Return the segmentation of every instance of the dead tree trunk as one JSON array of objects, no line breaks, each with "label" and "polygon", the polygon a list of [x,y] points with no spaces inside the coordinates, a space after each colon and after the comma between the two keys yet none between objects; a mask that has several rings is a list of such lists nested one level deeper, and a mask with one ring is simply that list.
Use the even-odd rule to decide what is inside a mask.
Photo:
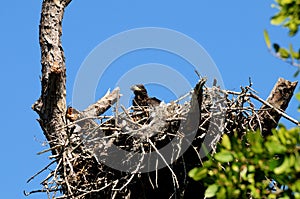
[{"label": "dead tree trunk", "polygon": [[[62,21],[65,8],[72,0],[43,0],[42,8],[39,31],[39,39],[41,50],[41,57],[42,71],[41,86],[42,86],[40,98],[34,103],[33,108],[39,115],[40,119],[38,120],[51,147],[56,146],[58,141],[64,140],[66,133],[66,129],[60,127],[66,125],[66,112],[67,108],[66,103],[66,70],[64,53],[61,42],[62,28]],[[52,154],[59,154],[60,150],[58,149],[53,149]]]},{"label": "dead tree trunk", "polygon": [[[69,122],[84,116],[97,116],[106,111],[116,101],[118,94],[118,90],[114,90],[112,93],[108,93],[105,97],[89,107],[81,113],[72,112],[72,107],[67,111],[66,100],[66,70],[64,53],[61,42],[62,28],[62,22],[65,9],[72,0],[43,0],[39,31],[39,39],[41,51],[42,79],[41,77],[41,96],[32,106],[33,110],[37,112],[40,118],[38,120],[53,154],[51,158],[55,158],[57,163],[57,173],[54,174],[59,175],[57,178],[51,175],[41,183],[48,186],[49,182],[52,186],[47,190],[37,190],[30,193],[41,192],[55,192],[60,191],[68,198],[96,198],[103,197],[103,194],[93,194],[93,190],[88,194],[80,192],[81,185],[80,181],[88,180],[90,182],[96,181],[99,176],[98,164],[94,157],[81,148],[81,142],[73,133],[74,129],[68,128]],[[96,182],[90,185],[92,189],[97,189]],[[82,157],[74,159],[79,154],[86,154]],[[68,164],[61,161],[68,161]],[[51,181],[48,179],[54,177]],[[34,175],[29,181],[35,177]],[[72,191],[69,187],[73,187]],[[72,149],[70,151],[70,144]],[[85,179],[81,178],[83,175]],[[82,175],[79,174],[81,171]]]}]

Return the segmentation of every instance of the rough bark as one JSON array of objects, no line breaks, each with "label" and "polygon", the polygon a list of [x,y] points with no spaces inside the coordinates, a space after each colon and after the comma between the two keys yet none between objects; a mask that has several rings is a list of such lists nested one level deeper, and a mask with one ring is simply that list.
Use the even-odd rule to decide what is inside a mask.
[{"label": "rough bark", "polygon": [[[40,116],[39,122],[44,133],[51,146],[55,146],[58,140],[65,140],[56,138],[62,138],[66,133],[65,128],[60,128],[66,124],[66,81],[66,72],[65,59],[60,37],[62,34],[62,21],[65,8],[72,0],[43,0],[42,8],[39,31],[39,39],[41,51],[41,61],[42,69],[41,86],[42,86],[40,98],[34,103],[33,108]],[[59,149],[52,150],[53,154],[59,154]]]},{"label": "rough bark", "polygon": [[271,130],[277,126],[280,119],[283,116],[286,109],[293,95],[295,89],[297,85],[297,82],[291,82],[282,78],[279,78],[266,101],[263,104],[258,112],[259,119],[260,123],[255,125],[257,128],[261,128],[261,131],[264,136],[271,134]]},{"label": "rough bark", "polygon": [[[32,106],[33,110],[37,112],[40,118],[38,120],[52,152],[52,158],[56,158],[59,178],[64,180],[63,184],[57,182],[57,186],[50,188],[46,191],[53,192],[60,191],[69,198],[74,198],[83,193],[76,191],[80,188],[80,181],[86,180],[93,182],[97,179],[99,172],[96,159],[87,152],[83,150],[80,138],[78,141],[73,129],[69,128],[72,121],[83,117],[94,117],[106,111],[117,99],[120,91],[116,89],[111,93],[109,92],[102,98],[82,112],[76,110],[72,108],[67,109],[66,100],[66,69],[64,53],[61,42],[62,28],[62,22],[65,9],[72,0],[43,0],[39,30],[39,40],[41,51],[41,62],[42,68],[41,87],[41,96]],[[85,157],[76,159],[78,162],[71,165],[59,162],[62,160],[73,159],[79,154]],[[85,169],[85,179],[74,179],[72,174],[81,172]],[[96,198],[96,195],[84,194],[83,198]],[[25,195],[38,192],[44,192],[44,190],[37,190],[29,193],[25,193]],[[76,150],[68,150],[70,145],[75,146]],[[70,185],[75,188],[72,190],[68,189]],[[34,176],[29,180],[33,180]],[[42,184],[48,182],[44,181]]]}]

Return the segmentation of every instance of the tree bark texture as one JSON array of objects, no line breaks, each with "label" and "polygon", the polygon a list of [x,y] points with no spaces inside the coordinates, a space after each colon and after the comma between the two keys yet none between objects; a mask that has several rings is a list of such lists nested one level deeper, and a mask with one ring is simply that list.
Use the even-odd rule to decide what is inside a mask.
[{"label": "tree bark texture", "polygon": [[[61,44],[62,26],[62,21],[65,8],[72,0],[43,0],[39,32],[39,41],[41,49],[41,61],[42,69],[41,86],[42,86],[40,98],[34,103],[33,108],[40,116],[39,122],[43,130],[45,135],[51,146],[55,146],[57,140],[65,140],[56,138],[61,138],[66,135],[65,128],[60,128],[66,124],[66,70],[64,52]],[[60,152],[56,149],[52,151],[55,155]]]},{"label": "tree bark texture", "polygon": [[[52,158],[56,158],[59,178],[54,177],[57,186],[50,188],[46,191],[53,192],[60,191],[68,198],[77,198],[82,192],[78,191],[83,183],[79,182],[86,180],[92,182],[96,181],[99,176],[98,164],[95,158],[81,148],[81,141],[77,139],[73,129],[68,128],[69,123],[73,120],[80,119],[82,116],[89,117],[97,116],[107,110],[112,104],[116,102],[119,92],[117,88],[112,93],[108,92],[105,96],[82,112],[76,110],[72,108],[67,109],[66,100],[66,69],[64,53],[61,42],[62,28],[62,22],[65,9],[72,0],[43,0],[39,30],[39,40],[41,51],[41,62],[42,68],[41,87],[41,96],[32,106],[33,110],[37,112],[40,118],[38,120],[52,152]],[[90,194],[83,194],[82,198],[95,198],[100,195],[96,193],[94,195]],[[61,160],[74,160],[68,164],[62,163]],[[80,175],[84,169],[85,179],[81,179]],[[92,123],[92,120],[88,120],[82,124]],[[74,178],[73,173],[78,174],[79,178]],[[85,157],[75,158],[79,154]],[[32,193],[45,191],[41,190],[30,192]],[[70,150],[70,145],[75,146]],[[47,183],[46,179],[42,184]],[[60,184],[60,179],[64,180]],[[74,188],[71,191],[70,186]],[[95,189],[98,187],[92,187]]]},{"label": "tree bark texture", "polygon": [[260,108],[259,112],[258,113],[260,124],[256,124],[256,126],[261,128],[261,131],[264,136],[269,135],[271,134],[271,130],[275,128],[276,128],[280,119],[288,106],[298,82],[291,82],[282,78],[279,78],[266,101]]}]

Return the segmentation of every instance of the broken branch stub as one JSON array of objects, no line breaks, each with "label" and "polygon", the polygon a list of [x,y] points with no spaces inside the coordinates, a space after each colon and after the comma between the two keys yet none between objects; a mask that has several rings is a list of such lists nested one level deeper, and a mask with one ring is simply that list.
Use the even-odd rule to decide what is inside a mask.
[{"label": "broken branch stub", "polygon": [[[261,130],[263,135],[265,136],[271,134],[271,130],[277,126],[280,119],[288,106],[298,82],[291,82],[282,78],[279,78],[277,82],[274,86],[269,96],[266,101],[260,108],[258,112],[259,120],[262,128]],[[258,128],[258,124],[255,124],[256,128]]]}]

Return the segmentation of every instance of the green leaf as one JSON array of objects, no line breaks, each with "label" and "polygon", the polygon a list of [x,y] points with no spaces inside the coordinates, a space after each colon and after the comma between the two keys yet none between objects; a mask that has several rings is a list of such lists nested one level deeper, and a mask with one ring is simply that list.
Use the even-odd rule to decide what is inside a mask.
[{"label": "green leaf", "polygon": [[300,92],[299,92],[295,94],[296,99],[299,101],[300,101]]},{"label": "green leaf", "polygon": [[271,4],[271,8],[276,8],[279,7],[275,4]]},{"label": "green leaf", "polygon": [[270,49],[271,47],[271,43],[267,30],[264,30],[264,36],[265,42],[268,48]]},{"label": "green leaf", "polygon": [[230,151],[229,151],[223,150],[225,151],[222,151],[218,153],[217,152],[214,156],[215,159],[221,162],[231,162],[233,160],[233,156]]},{"label": "green leaf", "polygon": [[241,169],[240,175],[243,180],[247,180],[247,174],[248,170],[247,166],[243,166]]},{"label": "green leaf", "polygon": [[295,183],[295,185],[298,191],[300,191],[300,180],[297,180]]},{"label": "green leaf", "polygon": [[[289,165],[292,169],[294,167],[296,162],[296,158],[295,155],[291,154],[290,153],[289,161]],[[298,160],[297,159],[297,161],[298,161]]]},{"label": "green leaf", "polygon": [[281,0],[281,4],[289,4],[293,2],[295,0]]},{"label": "green leaf", "polygon": [[299,53],[294,51],[293,48],[292,44],[289,45],[290,54],[293,62],[293,59],[299,59]]},{"label": "green leaf", "polygon": [[280,162],[280,159],[276,159],[278,158],[274,159],[276,158],[272,159],[268,162],[268,163],[270,170],[274,170],[275,168],[279,166]]},{"label": "green leaf", "polygon": [[206,168],[200,167],[202,168],[195,168],[193,169],[188,173],[189,177],[193,178],[196,181],[198,181],[206,177],[208,172],[207,168]]},{"label": "green leaf", "polygon": [[296,158],[295,167],[296,172],[300,172],[300,157],[298,151],[295,155]]},{"label": "green leaf", "polygon": [[295,35],[298,31],[298,27],[296,23],[290,22],[288,26],[288,27],[290,31],[289,32],[289,36],[291,36],[291,37]]},{"label": "green leaf", "polygon": [[288,170],[289,166],[289,159],[286,155],[283,162],[283,163],[278,167],[274,169],[274,173],[278,175],[283,173]]},{"label": "green leaf", "polygon": [[263,139],[259,132],[250,132],[246,134],[247,139],[248,139],[251,146],[251,150],[255,153],[262,153],[264,152],[263,145]]},{"label": "green leaf", "polygon": [[289,58],[290,56],[290,55],[287,49],[283,48],[280,48],[279,51],[280,57],[283,58]]},{"label": "green leaf", "polygon": [[222,138],[222,146],[224,146],[227,150],[231,150],[231,143],[228,135],[226,134],[224,134]]},{"label": "green leaf", "polygon": [[216,194],[216,198],[221,199],[226,199],[226,191],[225,187],[221,186],[223,187],[220,187],[220,188]]},{"label": "green leaf", "polygon": [[300,70],[298,70],[294,73],[293,77],[295,78],[299,75],[300,71]]},{"label": "green leaf", "polygon": [[292,44],[289,44],[289,49],[291,54],[295,53],[294,52]]},{"label": "green leaf", "polygon": [[275,43],[273,45],[274,50],[276,53],[279,52],[280,47],[279,44]]},{"label": "green leaf", "polygon": [[271,22],[272,25],[279,25],[284,22],[285,18],[286,20],[286,15],[278,14],[280,15],[276,15],[272,17]]},{"label": "green leaf", "polygon": [[205,196],[206,198],[210,198],[215,196],[218,190],[219,186],[217,184],[213,184],[211,185],[207,188],[205,192]]},{"label": "green leaf", "polygon": [[282,154],[286,152],[286,147],[277,142],[273,141],[269,141],[265,143],[265,145],[268,151],[272,154]]}]

